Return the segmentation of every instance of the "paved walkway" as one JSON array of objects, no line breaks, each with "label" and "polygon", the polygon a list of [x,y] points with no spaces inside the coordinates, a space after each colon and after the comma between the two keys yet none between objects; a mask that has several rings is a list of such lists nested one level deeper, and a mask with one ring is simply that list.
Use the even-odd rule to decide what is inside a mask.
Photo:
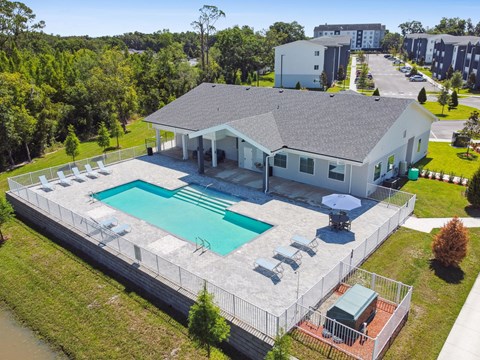
[{"label": "paved walkway", "polygon": [[355,81],[354,81],[356,77],[356,56],[352,56],[351,68],[350,77],[350,82],[349,89],[353,91],[357,91],[357,89]]},{"label": "paved walkway", "polygon": [[[405,227],[419,231],[429,233],[435,228],[440,228],[444,226],[447,222],[451,220],[451,218],[417,218],[412,216],[407,219],[403,225]],[[480,227],[480,218],[460,218],[466,227]]]},{"label": "paved walkway", "polygon": [[[480,304],[480,273],[453,326],[438,358],[440,360],[460,359],[465,360],[480,360],[480,329],[478,325],[480,322],[480,307],[477,305]],[[403,226],[409,228],[419,231],[430,233],[433,228],[440,228],[452,218],[421,218],[411,217],[406,220]],[[460,218],[466,227],[480,227],[480,218]]]}]

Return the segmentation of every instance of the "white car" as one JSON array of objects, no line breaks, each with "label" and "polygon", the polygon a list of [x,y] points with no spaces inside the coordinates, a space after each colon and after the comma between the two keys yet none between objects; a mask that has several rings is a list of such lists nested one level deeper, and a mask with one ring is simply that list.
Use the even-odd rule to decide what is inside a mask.
[{"label": "white car", "polygon": [[427,81],[426,78],[425,78],[421,75],[414,75],[409,78],[409,81],[414,82],[423,82]]},{"label": "white car", "polygon": [[411,71],[412,69],[412,68],[408,66],[404,66],[400,68],[400,70],[402,73],[406,73]]}]

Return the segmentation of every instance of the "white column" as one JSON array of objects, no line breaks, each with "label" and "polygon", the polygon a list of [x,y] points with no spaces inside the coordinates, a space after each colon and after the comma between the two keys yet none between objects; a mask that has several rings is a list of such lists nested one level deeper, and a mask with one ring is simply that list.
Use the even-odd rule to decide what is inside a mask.
[{"label": "white column", "polygon": [[183,156],[183,160],[188,160],[188,139],[186,134],[182,134],[182,144]]},{"label": "white column", "polygon": [[212,167],[217,167],[217,152],[216,139],[212,138],[211,142],[212,154]]},{"label": "white column", "polygon": [[156,144],[157,152],[159,153],[161,150],[161,140],[160,129],[156,128],[155,130],[156,134]]}]

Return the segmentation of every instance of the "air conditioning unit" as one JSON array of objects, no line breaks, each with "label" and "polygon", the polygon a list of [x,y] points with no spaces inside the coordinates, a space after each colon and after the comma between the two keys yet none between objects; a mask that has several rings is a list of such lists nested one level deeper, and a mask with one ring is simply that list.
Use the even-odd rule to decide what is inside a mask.
[{"label": "air conditioning unit", "polygon": [[408,164],[407,161],[400,161],[399,164],[399,171],[398,175],[401,176],[405,176],[407,172],[408,168]]}]

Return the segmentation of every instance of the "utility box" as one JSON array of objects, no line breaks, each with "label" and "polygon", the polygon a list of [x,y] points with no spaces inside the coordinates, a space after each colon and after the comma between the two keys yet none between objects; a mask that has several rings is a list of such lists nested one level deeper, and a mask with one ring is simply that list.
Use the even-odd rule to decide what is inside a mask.
[{"label": "utility box", "polygon": [[410,168],[408,172],[408,179],[411,180],[417,180],[419,176],[419,169],[415,168]]}]

